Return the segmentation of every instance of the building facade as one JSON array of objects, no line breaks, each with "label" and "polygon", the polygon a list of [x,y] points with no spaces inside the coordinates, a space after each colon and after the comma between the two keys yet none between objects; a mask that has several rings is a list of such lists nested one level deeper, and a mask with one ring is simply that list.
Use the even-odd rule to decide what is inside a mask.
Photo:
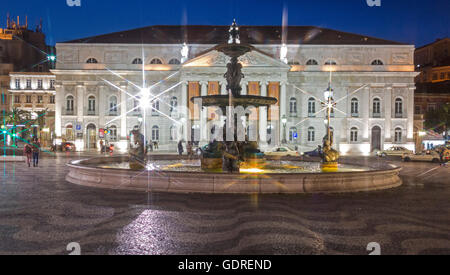
[{"label": "building facade", "polygon": [[[241,27],[241,42],[253,45],[257,49],[239,58],[243,68],[242,94],[270,96],[278,98],[277,109],[260,108],[256,114],[257,137],[263,150],[284,143],[298,147],[301,152],[315,149],[326,133],[324,108],[322,104],[330,79],[337,104],[332,114],[331,125],[335,142],[334,146],[344,154],[368,154],[373,150],[386,148],[395,144],[414,149],[414,79],[417,74],[414,69],[414,46],[348,33],[311,27],[288,27],[288,36],[282,37],[281,27],[256,27]],[[215,44],[226,43],[228,26],[153,26],[145,28],[76,40],[57,44],[58,59],[57,68],[51,71],[56,75],[56,88],[55,131],[59,142],[66,140],[75,142],[78,149],[96,149],[102,136],[101,129],[108,129],[110,134],[104,137],[122,149],[126,149],[128,136],[133,127],[145,122],[145,134],[148,141],[158,141],[160,150],[176,151],[176,144],[181,139],[187,140],[197,137],[202,145],[212,139],[211,128],[215,119],[210,110],[196,111],[190,98],[201,95],[227,94],[224,76],[229,58],[214,49]],[[150,109],[144,113],[139,102],[142,88],[149,88],[151,95]]]},{"label": "building facade", "polygon": [[[16,109],[28,112],[31,116],[31,121],[24,127],[32,129],[30,130],[27,136],[37,137],[41,139],[41,144],[45,147],[49,147],[52,143],[54,133],[55,111],[55,77],[52,73],[16,72],[12,72],[10,75],[10,86],[8,91],[11,96],[10,105],[9,109]],[[40,120],[42,125],[40,125],[36,122]],[[39,115],[43,119],[38,120]]]}]

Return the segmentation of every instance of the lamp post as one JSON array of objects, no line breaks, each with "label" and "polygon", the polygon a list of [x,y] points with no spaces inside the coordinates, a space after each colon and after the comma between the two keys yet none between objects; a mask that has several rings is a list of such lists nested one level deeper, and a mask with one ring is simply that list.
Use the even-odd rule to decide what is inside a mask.
[{"label": "lamp post", "polygon": [[286,115],[283,115],[281,120],[283,125],[283,137],[282,142],[283,144],[287,143],[286,136],[286,128],[287,120]]}]

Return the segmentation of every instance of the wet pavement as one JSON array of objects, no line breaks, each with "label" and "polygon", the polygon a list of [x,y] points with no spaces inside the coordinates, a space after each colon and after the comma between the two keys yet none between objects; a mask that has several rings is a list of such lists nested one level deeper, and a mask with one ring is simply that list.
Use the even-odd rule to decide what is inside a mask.
[{"label": "wet pavement", "polygon": [[[444,168],[432,163],[406,163],[390,160],[394,164],[404,166],[401,174],[404,184],[397,189],[364,193],[321,195],[221,195],[144,193],[96,189],[69,184],[64,178],[68,170],[65,164],[73,158],[67,155],[54,158],[44,158],[38,168],[28,168],[22,163],[0,163],[0,254],[69,254],[65,247],[72,242],[79,242],[82,254],[368,254],[367,245],[371,242],[379,242],[382,254],[450,254],[450,167]],[[358,163],[387,161],[375,158],[360,158]]]}]

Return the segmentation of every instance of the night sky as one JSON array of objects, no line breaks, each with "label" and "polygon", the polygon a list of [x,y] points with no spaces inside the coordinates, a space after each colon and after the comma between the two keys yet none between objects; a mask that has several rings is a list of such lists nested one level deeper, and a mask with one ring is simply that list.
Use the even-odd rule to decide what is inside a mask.
[{"label": "night sky", "polygon": [[6,15],[8,11],[15,18],[18,14],[23,22],[27,14],[32,29],[39,21],[41,16],[44,21],[44,30],[49,44],[90,36],[131,29],[151,25],[178,25],[182,24],[197,25],[229,25],[235,17],[240,25],[281,25],[283,21],[283,10],[287,11],[288,25],[305,25],[322,27],[372,36],[421,46],[434,41],[438,38],[448,37],[450,28],[450,0],[381,0],[381,7],[369,7],[364,0],[219,0],[81,0],[81,7],[69,7],[64,0],[3,0],[0,9],[0,27],[6,27]]}]

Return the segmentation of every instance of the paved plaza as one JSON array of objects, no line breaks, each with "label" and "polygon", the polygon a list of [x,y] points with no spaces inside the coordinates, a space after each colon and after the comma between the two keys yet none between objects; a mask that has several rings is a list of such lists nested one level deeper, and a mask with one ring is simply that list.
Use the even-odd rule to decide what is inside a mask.
[{"label": "paved plaza", "polygon": [[[28,168],[22,163],[0,163],[2,171],[0,185],[0,254],[67,254],[66,245],[77,241],[81,246],[81,254],[368,254],[367,243],[379,242],[382,254],[450,254],[450,168],[428,163],[405,163],[395,160],[388,161],[404,167],[401,173],[404,185],[397,189],[364,193],[320,195],[222,195],[147,193],[95,189],[74,185],[65,181],[67,170],[66,163],[80,157],[59,155],[55,158],[44,158],[38,168]],[[361,162],[387,161],[375,158],[361,158]]]}]

